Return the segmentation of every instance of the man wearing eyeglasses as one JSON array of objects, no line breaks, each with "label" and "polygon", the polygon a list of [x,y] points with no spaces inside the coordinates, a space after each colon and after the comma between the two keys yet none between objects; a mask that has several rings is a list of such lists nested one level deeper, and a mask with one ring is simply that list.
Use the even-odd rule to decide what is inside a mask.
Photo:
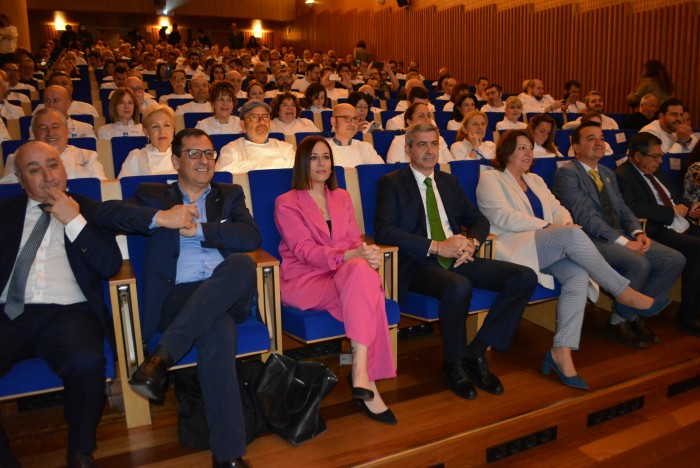
[{"label": "man wearing eyeglasses", "polygon": [[270,106],[263,102],[252,100],[245,103],[239,110],[240,124],[244,132],[243,136],[225,145],[221,150],[221,154],[216,164],[216,171],[227,171],[235,174],[244,173],[256,169],[268,169],[293,167],[295,154],[293,146],[288,143],[269,137],[270,131],[270,116],[271,110]]},{"label": "man wearing eyeglasses", "polygon": [[157,105],[159,103],[149,95],[151,94],[146,93],[144,84],[141,78],[135,76],[131,76],[125,80],[124,85],[127,88],[131,89],[135,94],[139,101],[140,107],[141,112],[151,106]]},{"label": "man wearing eyeglasses", "polygon": [[144,272],[145,283],[142,318],[142,334],[147,341],[157,331],[163,333],[158,346],[139,367],[129,382],[134,391],[146,398],[157,400],[164,396],[168,368],[179,361],[196,343],[198,354],[198,373],[202,389],[214,466],[246,466],[241,458],[246,451],[244,422],[235,366],[237,326],[248,317],[255,288],[255,264],[244,252],[254,251],[260,244],[261,237],[256,224],[245,206],[244,194],[240,186],[212,182],[217,154],[209,136],[200,129],[185,129],[176,134],[172,143],[172,162],[178,174],[177,181],[168,185],[147,183],[140,185],[132,199],[125,201],[111,201],[102,205],[95,214],[96,223],[104,229],[147,236],[147,259]]},{"label": "man wearing eyeglasses", "polygon": [[681,306],[676,317],[676,326],[684,332],[700,337],[700,325],[698,313],[700,309],[700,228],[685,218],[690,218],[697,221],[700,216],[700,202],[692,203],[686,199],[660,165],[663,158],[662,140],[650,133],[640,132],[629,141],[629,159],[616,170],[621,193],[625,202],[636,216],[647,219],[646,232],[649,237],[682,253],[686,259],[686,264],[682,274],[682,295]]},{"label": "man wearing eyeglasses", "polygon": [[648,309],[641,310],[615,303],[605,335],[613,341],[635,348],[645,348],[649,342],[658,343],[660,338],[647,328],[641,317],[650,317],[657,314],[670,303],[668,296],[685,263],[685,259],[681,253],[658,242],[654,242],[645,234],[636,215],[628,206],[620,193],[616,176],[612,170],[599,163],[604,155],[605,142],[600,124],[592,121],[583,123],[573,131],[572,138],[576,159],[565,164],[556,171],[553,181],[552,190],[561,203],[569,210],[575,223],[580,225],[609,264],[630,281],[629,286],[655,299],[654,305]]},{"label": "man wearing eyeglasses", "polygon": [[378,154],[372,145],[359,139],[353,139],[360,129],[359,127],[361,120],[355,107],[350,104],[345,103],[336,105],[333,109],[333,115],[331,118],[331,122],[334,132],[334,136],[328,140],[332,150],[335,165],[346,167],[354,167],[360,164],[383,164],[384,160]]},{"label": "man wearing eyeglasses", "polygon": [[180,69],[174,69],[171,73],[170,82],[173,88],[173,93],[161,96],[159,100],[159,104],[167,104],[169,99],[195,99],[192,95],[186,92],[187,77],[184,70]]}]

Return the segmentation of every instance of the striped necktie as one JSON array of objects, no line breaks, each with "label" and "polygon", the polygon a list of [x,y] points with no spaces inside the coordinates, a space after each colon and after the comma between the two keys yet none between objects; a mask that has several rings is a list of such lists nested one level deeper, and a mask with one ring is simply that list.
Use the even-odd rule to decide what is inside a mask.
[{"label": "striped necktie", "polygon": [[14,271],[10,280],[5,308],[5,313],[11,321],[23,313],[24,309],[25,294],[27,279],[38,249],[50,224],[51,214],[43,210],[44,205],[40,204],[37,208],[42,210],[42,213],[35,225],[28,239],[16,259]]}]

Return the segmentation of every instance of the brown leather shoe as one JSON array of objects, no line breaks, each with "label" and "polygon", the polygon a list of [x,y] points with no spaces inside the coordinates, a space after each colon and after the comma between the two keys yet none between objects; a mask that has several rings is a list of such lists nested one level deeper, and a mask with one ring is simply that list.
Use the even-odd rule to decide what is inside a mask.
[{"label": "brown leather shoe", "polygon": [[647,347],[640,336],[632,329],[629,322],[624,321],[616,325],[610,323],[606,326],[605,335],[612,340],[623,345],[632,347],[638,349],[643,349]]},{"label": "brown leather shoe", "polygon": [[641,317],[637,316],[632,322],[629,322],[630,327],[637,333],[642,340],[646,342],[657,343],[661,342],[660,337],[648,329]]},{"label": "brown leather shoe", "polygon": [[94,457],[90,454],[72,453],[67,454],[67,468],[94,468],[97,466]]}]

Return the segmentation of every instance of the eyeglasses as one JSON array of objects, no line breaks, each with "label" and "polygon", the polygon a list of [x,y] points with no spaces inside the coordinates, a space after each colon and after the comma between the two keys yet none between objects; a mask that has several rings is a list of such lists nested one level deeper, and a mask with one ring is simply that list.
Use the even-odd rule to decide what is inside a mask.
[{"label": "eyeglasses", "polygon": [[270,115],[268,114],[250,114],[245,117],[245,118],[250,120],[251,121],[256,123],[261,121],[268,122],[270,121]]},{"label": "eyeglasses", "polygon": [[655,155],[650,154],[642,153],[642,155],[654,160],[655,161],[661,161],[663,157],[663,154],[659,154]]},{"label": "eyeglasses", "polygon": [[346,123],[350,123],[353,122],[358,123],[362,121],[363,120],[356,116],[350,116],[344,115],[346,116],[335,116],[336,119],[343,119]]},{"label": "eyeglasses", "polygon": [[217,158],[217,152],[214,150],[189,149],[188,149],[181,151],[181,154],[186,154],[190,159],[195,160],[200,160],[203,156],[209,160],[213,160]]}]

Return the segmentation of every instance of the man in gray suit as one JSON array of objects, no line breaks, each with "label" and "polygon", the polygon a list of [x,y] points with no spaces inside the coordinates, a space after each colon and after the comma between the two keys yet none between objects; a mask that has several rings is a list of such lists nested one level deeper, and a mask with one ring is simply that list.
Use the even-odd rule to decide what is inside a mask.
[{"label": "man in gray suit", "polygon": [[655,315],[669,303],[668,296],[675,281],[685,265],[685,258],[681,253],[649,239],[642,229],[638,219],[622,199],[615,174],[612,170],[598,163],[604,155],[605,143],[600,125],[595,122],[581,124],[572,134],[572,142],[576,157],[575,161],[569,162],[556,171],[553,182],[553,191],[565,207],[571,212],[574,222],[582,226],[608,263],[631,281],[630,287],[656,299],[651,309],[639,310],[618,304],[614,305],[606,334],[614,341],[637,348],[646,348],[645,342],[660,342],[659,337],[648,329],[641,318]]}]

